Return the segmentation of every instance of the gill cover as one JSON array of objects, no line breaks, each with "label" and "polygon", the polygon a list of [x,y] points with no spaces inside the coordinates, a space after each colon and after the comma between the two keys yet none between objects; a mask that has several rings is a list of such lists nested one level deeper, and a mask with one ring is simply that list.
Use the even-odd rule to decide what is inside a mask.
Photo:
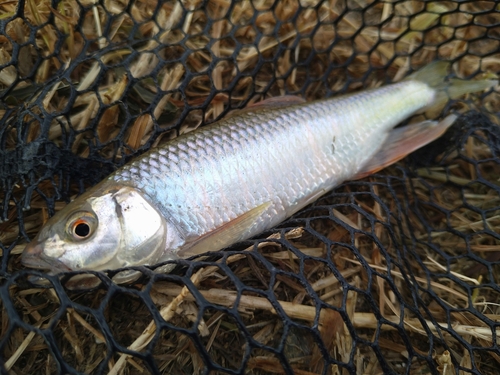
[{"label": "gill cover", "polygon": [[117,257],[126,265],[149,264],[148,260],[156,260],[158,254],[162,253],[165,248],[167,229],[164,218],[137,190],[129,187],[124,187],[117,192],[113,197],[116,203],[116,212],[121,228],[121,241],[120,248],[125,250],[117,253]]},{"label": "gill cover", "polygon": [[167,223],[160,213],[143,195],[139,190],[128,186],[110,186],[105,183],[97,186],[71,203],[49,220],[34,241],[27,246],[23,254],[23,263],[30,267],[49,268],[54,272],[66,270],[105,270],[137,265],[151,264],[157,261],[166,249]]}]

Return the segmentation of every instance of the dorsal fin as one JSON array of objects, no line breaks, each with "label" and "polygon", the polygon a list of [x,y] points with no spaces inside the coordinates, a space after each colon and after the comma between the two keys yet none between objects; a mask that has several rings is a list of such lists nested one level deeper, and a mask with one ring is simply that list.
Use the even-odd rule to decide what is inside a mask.
[{"label": "dorsal fin", "polygon": [[231,117],[245,113],[257,111],[261,109],[270,109],[280,107],[289,106],[297,104],[302,104],[306,102],[304,99],[298,96],[290,95],[282,96],[268,98],[262,101],[250,104],[244,108],[235,110],[229,113],[226,117]]}]

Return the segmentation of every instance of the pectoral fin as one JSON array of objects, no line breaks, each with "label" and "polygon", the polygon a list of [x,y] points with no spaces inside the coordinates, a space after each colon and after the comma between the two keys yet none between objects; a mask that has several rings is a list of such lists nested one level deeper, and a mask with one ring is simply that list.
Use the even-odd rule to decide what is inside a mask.
[{"label": "pectoral fin", "polygon": [[243,237],[254,224],[259,217],[270,207],[271,202],[267,202],[262,204],[216,229],[195,240],[185,248],[180,251],[178,255],[182,258],[185,258],[201,254],[210,251],[216,251],[228,246],[240,240],[244,239]]},{"label": "pectoral fin", "polygon": [[453,124],[458,116],[450,115],[440,122],[432,121],[426,121],[421,123],[409,125],[401,128],[393,129],[389,134],[386,140],[378,152],[351,180],[360,179],[377,172],[388,166],[393,164],[405,157],[405,156],[438,138]]}]

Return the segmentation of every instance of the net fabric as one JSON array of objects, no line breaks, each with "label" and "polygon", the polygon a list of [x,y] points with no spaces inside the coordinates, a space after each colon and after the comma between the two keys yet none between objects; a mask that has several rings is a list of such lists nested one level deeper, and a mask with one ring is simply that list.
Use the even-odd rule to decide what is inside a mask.
[{"label": "net fabric", "polygon": [[[347,374],[370,373],[494,374],[498,365],[497,327],[499,292],[495,275],[498,248],[499,167],[498,92],[491,91],[474,100],[453,102],[448,109],[480,109],[465,114],[443,138],[397,165],[362,181],[345,183],[274,230],[207,258],[180,261],[172,274],[158,274],[140,267],[143,277],[132,285],[114,285],[105,274],[96,274],[102,285],[86,292],[68,289],[68,275],[61,279],[20,267],[19,255],[24,243],[36,233],[44,220],[73,196],[146,149],[217,119],[262,97],[294,94],[313,99],[376,86],[399,79],[435,58],[453,60],[455,73],[467,79],[498,70],[500,15],[496,2],[342,1],[151,2],[147,1],[33,1],[0,3],[0,167],[2,218],[7,222],[0,224],[2,324],[0,344],[3,373],[246,373]],[[28,279],[31,274],[47,279],[51,287],[35,289]]]}]

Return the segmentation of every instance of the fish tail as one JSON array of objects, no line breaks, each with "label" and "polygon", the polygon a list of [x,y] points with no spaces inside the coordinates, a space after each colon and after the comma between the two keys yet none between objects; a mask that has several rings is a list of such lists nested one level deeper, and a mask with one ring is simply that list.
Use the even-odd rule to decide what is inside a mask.
[{"label": "fish tail", "polygon": [[430,87],[434,89],[436,93],[434,99],[431,104],[424,109],[426,111],[440,108],[451,99],[456,99],[467,94],[483,91],[492,88],[498,83],[498,79],[469,80],[457,79],[458,78],[447,79],[450,68],[450,63],[445,61],[437,61],[426,66],[407,77],[405,80],[419,81],[425,83]]}]

